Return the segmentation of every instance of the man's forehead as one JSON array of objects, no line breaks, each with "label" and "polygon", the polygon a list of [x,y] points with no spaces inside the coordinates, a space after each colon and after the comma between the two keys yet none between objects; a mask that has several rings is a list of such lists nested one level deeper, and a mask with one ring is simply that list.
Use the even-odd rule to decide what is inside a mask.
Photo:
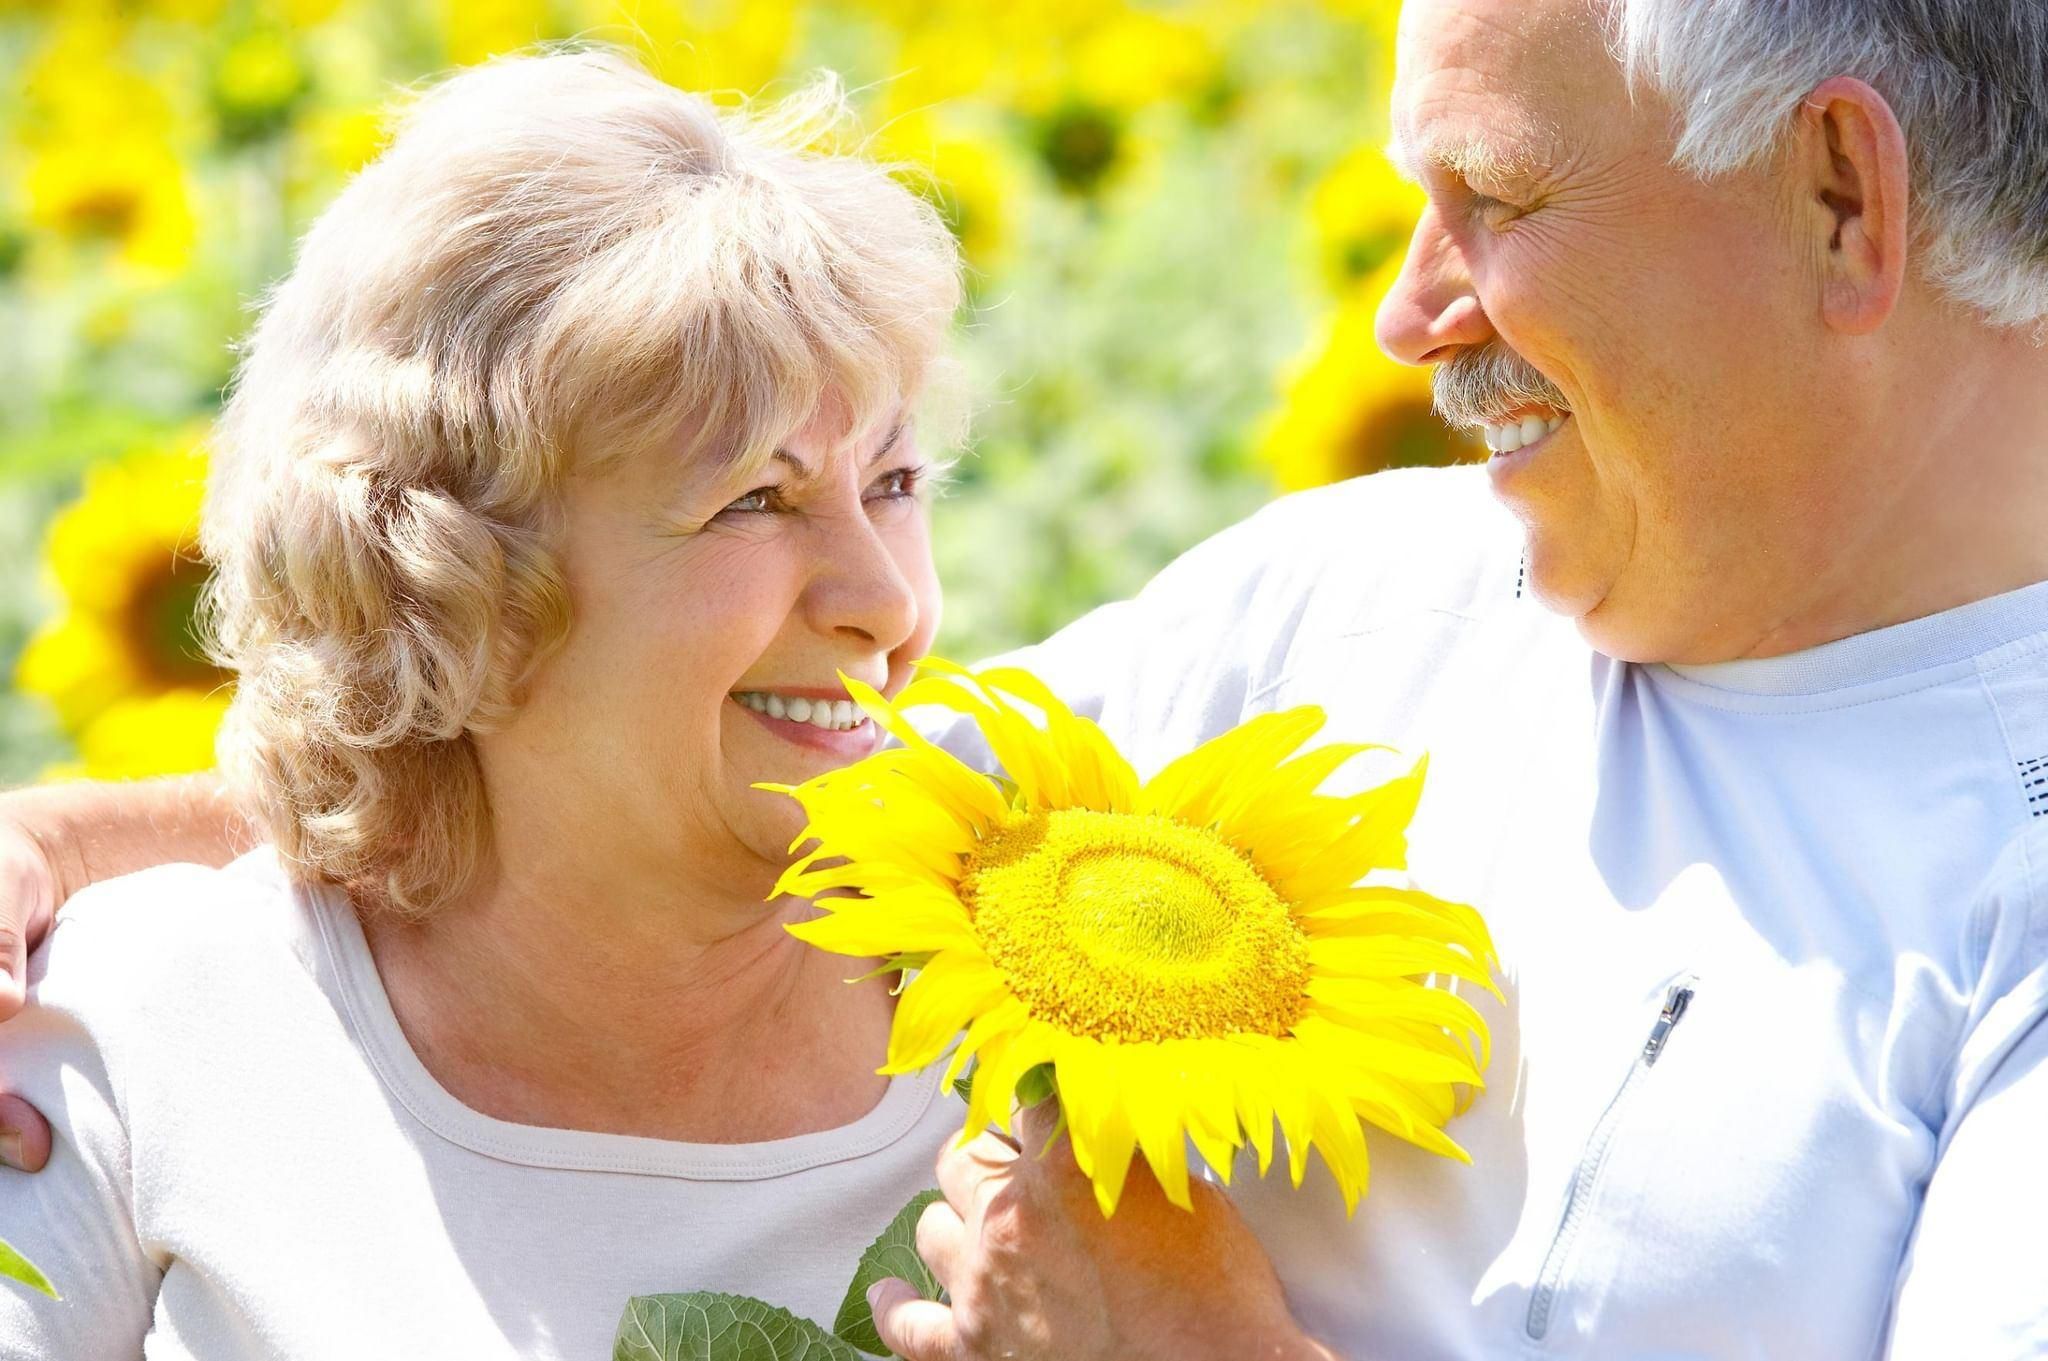
[{"label": "man's forehead", "polygon": [[1463,174],[1479,171],[1500,178],[1529,173],[1558,158],[1590,83],[1606,84],[1616,74],[1592,0],[1411,0],[1402,13],[1397,80],[1393,100],[1388,157],[1411,178],[1432,165]]}]

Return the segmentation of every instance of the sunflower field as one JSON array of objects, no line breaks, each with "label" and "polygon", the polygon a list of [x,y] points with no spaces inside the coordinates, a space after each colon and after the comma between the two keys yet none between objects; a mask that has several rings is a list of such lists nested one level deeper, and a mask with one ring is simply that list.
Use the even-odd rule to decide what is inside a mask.
[{"label": "sunflower field", "polygon": [[962,239],[972,276],[958,344],[973,384],[974,434],[934,515],[939,563],[948,591],[944,652],[976,656],[1047,633],[1096,603],[1131,591],[1174,554],[1285,489],[1474,454],[1430,415],[1427,377],[1379,356],[1371,319],[1419,204],[1382,158],[1395,0],[914,0],[0,0],[0,635],[0,780],[145,775],[207,766],[227,684],[198,651],[192,613],[205,574],[193,551],[207,432],[257,297],[289,268],[294,242],[350,173],[377,154],[386,97],[419,78],[543,40],[588,37],[636,48],[665,79],[731,99],[789,88],[820,67],[840,72],[880,153],[911,166]]}]

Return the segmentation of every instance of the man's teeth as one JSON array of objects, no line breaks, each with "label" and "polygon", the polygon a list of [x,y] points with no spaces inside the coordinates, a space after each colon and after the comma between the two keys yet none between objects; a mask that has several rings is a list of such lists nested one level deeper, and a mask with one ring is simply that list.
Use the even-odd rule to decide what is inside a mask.
[{"label": "man's teeth", "polygon": [[867,721],[865,714],[848,699],[831,700],[815,699],[799,696],[787,697],[767,692],[736,692],[733,697],[744,706],[774,718],[809,724],[823,730],[850,730]]},{"label": "man's teeth", "polygon": [[1483,434],[1487,446],[1492,453],[1510,453],[1515,452],[1557,430],[1567,417],[1560,415],[1546,419],[1531,416],[1517,423],[1485,426]]}]

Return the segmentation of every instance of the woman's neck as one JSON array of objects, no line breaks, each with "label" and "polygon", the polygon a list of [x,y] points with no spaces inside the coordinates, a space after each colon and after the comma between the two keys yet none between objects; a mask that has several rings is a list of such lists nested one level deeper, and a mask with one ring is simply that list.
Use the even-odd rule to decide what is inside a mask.
[{"label": "woman's neck", "polygon": [[875,1107],[887,1086],[877,1075],[894,1006],[885,979],[845,984],[861,966],[805,947],[782,929],[810,909],[797,902],[762,903],[766,880],[739,892],[703,884],[627,880],[574,864],[554,871],[531,865],[503,874],[420,925],[372,916],[364,930],[399,1022],[423,1063],[459,1100],[487,1114],[514,1122],[701,1142],[756,1142],[845,1125]]}]

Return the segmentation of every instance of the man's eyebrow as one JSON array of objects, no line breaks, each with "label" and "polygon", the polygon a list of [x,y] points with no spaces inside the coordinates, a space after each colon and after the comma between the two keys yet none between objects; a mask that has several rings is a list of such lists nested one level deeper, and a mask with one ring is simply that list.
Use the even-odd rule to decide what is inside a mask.
[{"label": "man's eyebrow", "polygon": [[1386,147],[1387,157],[1404,179],[1418,183],[1425,167],[1443,168],[1467,180],[1479,179],[1494,183],[1513,183],[1534,174],[1536,158],[1527,147],[1517,144],[1503,146],[1475,133],[1428,139],[1418,146],[1408,141],[1397,131]]},{"label": "man's eyebrow", "polygon": [[[909,424],[907,419],[898,422],[867,461],[867,466],[871,466],[885,458],[899,443]],[[811,478],[815,473],[808,464],[784,448],[776,448],[771,456],[794,468],[800,478]]]}]

